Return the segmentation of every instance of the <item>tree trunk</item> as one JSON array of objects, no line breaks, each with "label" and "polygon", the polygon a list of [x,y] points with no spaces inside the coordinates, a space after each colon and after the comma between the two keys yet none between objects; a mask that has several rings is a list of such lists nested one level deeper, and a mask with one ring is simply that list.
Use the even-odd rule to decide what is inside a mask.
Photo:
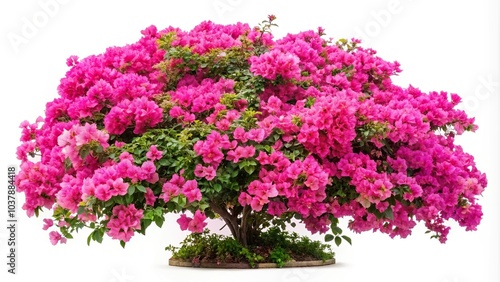
[{"label": "tree trunk", "polygon": [[236,210],[232,209],[231,211],[213,202],[209,203],[211,209],[216,213],[219,214],[229,228],[234,239],[238,241],[243,247],[248,247],[249,239],[251,239],[252,228],[249,224],[251,213],[251,209],[249,206],[245,206],[241,211],[240,209]]}]

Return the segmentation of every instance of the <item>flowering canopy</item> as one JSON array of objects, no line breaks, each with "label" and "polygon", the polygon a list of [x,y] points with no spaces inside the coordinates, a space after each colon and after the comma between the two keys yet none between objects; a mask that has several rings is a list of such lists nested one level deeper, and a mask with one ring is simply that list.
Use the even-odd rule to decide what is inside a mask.
[{"label": "flowering canopy", "polygon": [[376,231],[406,238],[419,220],[444,243],[450,230],[445,221],[452,219],[468,230],[475,230],[483,214],[476,200],[487,184],[486,176],[476,168],[473,157],[454,144],[455,137],[466,131],[476,131],[474,119],[454,107],[461,101],[459,95],[442,92],[424,93],[414,87],[403,88],[392,83],[391,77],[400,72],[399,63],[382,61],[373,50],[360,47],[358,40],[326,40],[322,29],[291,34],[275,41],[270,31],[274,19],[272,15],[261,26],[252,28],[248,24],[219,25],[206,20],[189,32],[171,27],[159,31],[153,26],[147,28],[138,42],[122,47],[110,47],[106,52],[79,60],[75,55],[66,61],[70,68],[58,87],[59,97],[46,104],[45,116],[34,123],[22,122],[22,143],[16,151],[22,167],[16,179],[18,190],[27,196],[23,208],[30,217],[45,208],[53,210],[53,220],[46,218],[44,229],[59,228],[50,232],[51,243],[64,243],[71,233],[86,226],[93,230],[88,239],[101,242],[105,234],[126,244],[136,231],[143,234],[152,221],[161,227],[166,212],[182,213],[177,221],[182,229],[200,233],[206,225],[205,219],[219,216],[226,222],[235,238],[244,243],[251,239],[251,233],[272,225],[282,225],[297,220],[313,233],[332,231],[336,243],[347,236],[340,236],[339,218],[350,218],[348,227],[355,232]]}]

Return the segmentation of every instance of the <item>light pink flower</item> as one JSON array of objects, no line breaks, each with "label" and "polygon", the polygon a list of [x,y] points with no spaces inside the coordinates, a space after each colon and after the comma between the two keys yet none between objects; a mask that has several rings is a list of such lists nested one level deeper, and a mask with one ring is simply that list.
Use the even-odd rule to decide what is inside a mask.
[{"label": "light pink flower", "polygon": [[67,241],[68,240],[59,233],[60,232],[55,231],[51,231],[49,234],[50,241],[52,245],[56,245],[58,243],[65,244]]},{"label": "light pink flower", "polygon": [[53,226],[53,220],[51,219],[44,219],[43,221],[44,223],[43,230],[47,230],[51,227]]}]

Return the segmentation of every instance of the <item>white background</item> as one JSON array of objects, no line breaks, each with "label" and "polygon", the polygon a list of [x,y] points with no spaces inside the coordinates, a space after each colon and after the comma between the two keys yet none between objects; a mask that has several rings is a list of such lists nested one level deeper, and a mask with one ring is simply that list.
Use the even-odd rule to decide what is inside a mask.
[{"label": "white background", "polygon": [[[267,1],[219,0],[177,1],[148,0],[144,1],[93,1],[61,0],[47,12],[40,4],[51,0],[2,1],[0,5],[0,42],[1,134],[0,181],[5,189],[0,189],[0,211],[1,281],[83,281],[116,282],[169,281],[256,281],[404,281],[451,282],[500,282],[499,183],[499,62],[499,3],[495,1],[411,1],[404,0],[350,1]],[[6,209],[6,171],[8,165],[18,165],[15,154],[20,134],[18,126],[25,119],[33,122],[37,116],[44,114],[45,103],[57,97],[56,87],[67,70],[65,59],[71,55],[85,56],[101,53],[109,46],[120,46],[138,41],[141,30],[152,24],[161,29],[171,25],[187,30],[204,20],[227,24],[239,21],[256,25],[270,14],[276,14],[279,27],[273,31],[277,39],[289,32],[297,32],[323,26],[330,37],[362,38],[366,46],[374,48],[383,59],[400,61],[403,72],[394,82],[405,87],[411,84],[424,91],[441,90],[457,93],[468,102],[463,107],[476,118],[480,128],[476,134],[468,133],[457,140],[475,157],[478,167],[488,175],[489,184],[480,201],[483,206],[484,218],[477,232],[466,232],[454,223],[446,245],[429,239],[420,224],[410,238],[393,240],[382,234],[351,234],[354,245],[335,248],[337,265],[322,268],[255,270],[217,270],[177,268],[166,265],[169,254],[163,249],[166,245],[178,243],[187,233],[180,231],[173,216],[162,229],[151,227],[147,236],[136,235],[124,250],[114,241],[108,238],[101,244],[86,245],[86,233],[79,234],[65,245],[51,246],[47,231],[42,231],[42,219],[51,213],[44,214],[39,218],[29,218],[18,208],[18,275],[7,274],[6,259],[7,250]],[[221,224],[216,222],[209,225],[216,231]],[[19,208],[25,196],[19,195]],[[26,26],[34,24],[35,29]]]}]

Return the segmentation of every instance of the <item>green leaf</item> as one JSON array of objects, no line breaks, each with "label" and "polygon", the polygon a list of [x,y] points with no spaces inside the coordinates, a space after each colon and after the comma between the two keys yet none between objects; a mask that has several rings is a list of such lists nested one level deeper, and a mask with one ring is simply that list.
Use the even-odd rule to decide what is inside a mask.
[{"label": "green leaf", "polygon": [[220,192],[222,189],[222,185],[218,183],[214,185],[214,189],[216,192]]},{"label": "green leaf", "polygon": [[122,248],[125,248],[126,242],[125,242],[122,240],[120,240],[120,246],[121,244]]},{"label": "green leaf", "polygon": [[396,205],[396,201],[395,197],[391,197],[387,199],[387,202],[390,204],[388,205],[394,206]]},{"label": "green leaf", "polygon": [[159,216],[161,217],[155,217],[155,219],[154,220],[156,225],[160,228],[161,228],[164,222],[164,220],[163,216]]},{"label": "green leaf", "polygon": [[85,145],[81,147],[79,151],[79,155],[82,160],[86,158],[90,153],[90,151],[91,151],[89,146],[85,146]]},{"label": "green leaf", "polygon": [[66,228],[61,228],[61,232],[64,236],[65,237],[69,239],[73,239],[73,236],[68,232]]},{"label": "green leaf", "polygon": [[167,159],[162,159],[157,162],[162,166],[167,166],[171,164],[171,162]]},{"label": "green leaf", "polygon": [[247,165],[249,166],[245,166],[244,169],[250,176],[255,170],[255,165]]},{"label": "green leaf", "polygon": [[331,228],[333,228],[333,227],[338,225],[339,221],[340,220],[332,215],[330,216],[329,217],[329,218],[331,222]]},{"label": "green leaf", "polygon": [[208,208],[209,206],[209,204],[204,202],[200,202],[202,203],[199,203],[199,208],[197,208],[201,211],[202,211]]},{"label": "green leaf", "polygon": [[352,245],[352,241],[351,238],[345,235],[340,236],[347,242],[351,245]]},{"label": "green leaf", "polygon": [[239,169],[243,169],[247,164],[247,163],[246,159],[245,161],[242,161],[238,163],[238,165]]},{"label": "green leaf", "polygon": [[136,186],[134,185],[129,185],[128,191],[128,195],[132,195],[135,191],[136,190]]},{"label": "green leaf", "polygon": [[103,239],[103,235],[104,235],[102,230],[100,229],[96,229],[98,230],[95,230],[94,234],[93,239],[99,243],[102,243]]},{"label": "green leaf", "polygon": [[91,232],[87,238],[87,245],[90,246],[90,243],[93,236],[93,234],[95,231],[92,232],[92,234]]},{"label": "green leaf", "polygon": [[216,216],[216,214],[212,211],[210,209],[206,209],[208,210],[204,210],[206,211],[204,212],[207,217],[211,219],[214,219]]},{"label": "green leaf", "polygon": [[[186,197],[182,195],[180,195],[171,199],[170,201],[177,204],[178,206],[183,207],[186,205],[187,201]],[[167,208],[169,208],[170,210],[170,208],[167,204]],[[177,210],[177,207],[176,208]]]},{"label": "green leaf", "polygon": [[154,218],[154,211],[149,209],[147,209],[144,214],[143,218],[146,219],[153,220]]},{"label": "green leaf", "polygon": [[172,212],[176,210],[177,204],[173,202],[170,201],[166,203],[166,207],[168,212]]},{"label": "green leaf", "polygon": [[119,196],[118,196],[114,198],[116,203],[121,205],[125,205],[124,198]]},{"label": "green leaf", "polygon": [[125,196],[125,200],[127,204],[134,202],[133,201],[133,196],[128,194]]},{"label": "green leaf", "polygon": [[152,220],[148,219],[143,219],[141,223],[141,230],[145,231],[144,232],[145,235],[145,232],[146,228],[150,226],[152,222]]},{"label": "green leaf", "polygon": [[38,217],[39,216],[39,212],[43,209],[40,207],[36,207],[38,208],[35,208],[34,212],[36,217]]},{"label": "green leaf", "polygon": [[393,212],[391,207],[387,208],[384,212],[384,216],[389,219],[392,220],[394,220],[394,217]]},{"label": "green leaf", "polygon": [[85,212],[85,207],[83,206],[79,206],[77,212],[77,214],[81,214]]},{"label": "green leaf", "polygon": [[136,184],[136,189],[141,192],[145,193],[146,192],[146,188],[143,186],[139,184],[137,186]]},{"label": "green leaf", "polygon": [[96,153],[102,153],[103,151],[103,147],[99,144],[97,145],[96,145],[94,150],[95,150]]},{"label": "green leaf", "polygon": [[73,239],[73,237],[70,233],[66,233],[65,236],[65,237],[69,239]]},{"label": "green leaf", "polygon": [[326,234],[324,240],[326,241],[324,242],[329,242],[333,240],[335,237],[331,234]]},{"label": "green leaf", "polygon": [[338,235],[342,233],[342,229],[340,227],[336,226],[331,226],[332,233],[335,235]]},{"label": "green leaf", "polygon": [[72,163],[70,159],[68,158],[66,158],[64,162],[64,165],[65,169],[68,169],[72,167]]},{"label": "green leaf", "polygon": [[163,216],[163,212],[164,212],[162,207],[158,207],[156,208],[155,208],[154,212],[155,216],[158,216],[156,217],[161,216],[159,217]]},{"label": "green leaf", "polygon": [[336,236],[335,239],[335,243],[337,246],[341,246],[340,245],[342,241],[342,238],[338,236]]},{"label": "green leaf", "polygon": [[187,203],[187,201],[186,197],[181,195],[180,197],[179,195],[179,199],[178,203],[180,207],[184,207]]}]

